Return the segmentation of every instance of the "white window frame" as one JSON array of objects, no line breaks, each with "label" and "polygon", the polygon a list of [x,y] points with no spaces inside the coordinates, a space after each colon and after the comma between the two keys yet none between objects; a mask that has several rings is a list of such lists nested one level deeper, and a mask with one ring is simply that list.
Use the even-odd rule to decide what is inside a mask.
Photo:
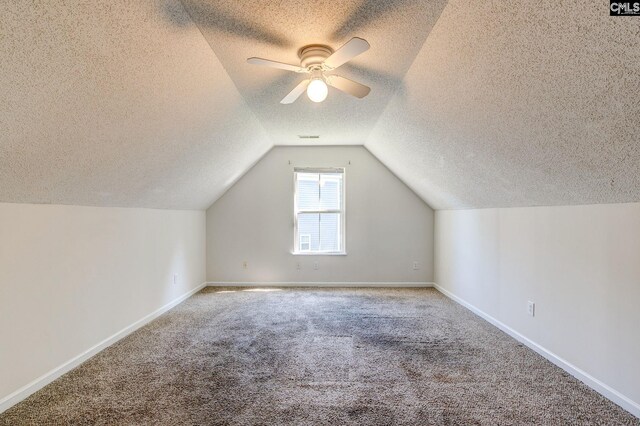
[{"label": "white window frame", "polygon": [[[306,168],[296,167],[293,169],[294,191],[294,247],[293,255],[346,255],[346,208],[345,204],[346,182],[346,171],[344,167],[338,168]],[[334,173],[338,173],[342,174],[342,184],[340,209],[314,210],[297,210],[298,202],[297,173],[309,173],[313,174]],[[300,237],[298,233],[298,213],[340,213],[340,229],[341,233],[340,237],[340,251],[310,251],[304,251],[300,249]]]}]

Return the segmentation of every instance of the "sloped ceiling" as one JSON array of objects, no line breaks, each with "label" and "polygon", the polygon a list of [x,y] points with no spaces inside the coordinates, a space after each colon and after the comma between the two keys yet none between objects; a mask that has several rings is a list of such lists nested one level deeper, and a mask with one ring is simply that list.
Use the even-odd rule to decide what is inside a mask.
[{"label": "sloped ceiling", "polygon": [[579,204],[640,201],[640,132],[637,124],[640,114],[640,17],[610,17],[606,0],[587,2],[576,0],[534,2],[527,0],[505,2],[487,1],[450,0],[404,79],[405,90],[392,98],[366,143],[367,148],[436,209]]},{"label": "sloped ceiling", "polygon": [[247,169],[271,147],[272,143],[195,25],[169,25],[166,19],[189,21],[189,16],[178,1],[79,0],[74,1],[4,1],[0,3],[0,182],[0,201],[17,202],[188,209],[205,209]]},{"label": "sloped ceiling", "polygon": [[[321,139],[311,144],[363,144],[434,208],[471,208],[640,201],[640,133],[635,128],[640,112],[640,17],[609,17],[607,0],[584,3],[578,0],[493,2],[481,0],[362,0],[336,1],[274,0],[153,0],[145,1],[68,0],[55,2],[0,2],[0,201],[189,209],[206,209],[274,144],[302,144],[299,134],[319,134]],[[372,86],[371,95],[360,101],[333,90],[325,103],[313,104],[303,96],[293,105],[279,105],[279,101],[302,78],[298,74],[247,65],[245,59],[253,55],[295,64],[297,49],[307,43],[326,43],[336,48],[355,35],[367,39],[373,48],[336,72]]]},{"label": "sloped ceiling", "polygon": [[[320,135],[320,140],[313,140],[307,144],[363,144],[393,93],[398,89],[402,90],[402,79],[446,4],[446,0],[312,0],[182,0],[185,6],[249,105],[277,145],[304,145],[305,141],[299,139],[298,135]],[[299,64],[298,49],[309,44],[327,44],[336,50],[354,36],[366,39],[372,46],[369,50],[333,72],[369,85],[374,89],[366,99],[360,100],[331,88],[327,100],[321,104],[315,104],[303,95],[292,105],[282,105],[278,102],[305,78],[300,74],[250,65],[246,63],[247,58],[256,56],[292,64]],[[182,22],[169,19],[174,25],[181,26]]]}]

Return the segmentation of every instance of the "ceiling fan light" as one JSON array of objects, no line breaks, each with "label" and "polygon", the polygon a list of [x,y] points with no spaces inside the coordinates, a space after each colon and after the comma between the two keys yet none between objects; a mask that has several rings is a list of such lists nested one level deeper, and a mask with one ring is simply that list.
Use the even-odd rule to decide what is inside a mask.
[{"label": "ceiling fan light", "polygon": [[317,103],[325,100],[328,94],[328,88],[325,82],[320,78],[314,78],[309,84],[307,88],[307,94],[310,100]]}]

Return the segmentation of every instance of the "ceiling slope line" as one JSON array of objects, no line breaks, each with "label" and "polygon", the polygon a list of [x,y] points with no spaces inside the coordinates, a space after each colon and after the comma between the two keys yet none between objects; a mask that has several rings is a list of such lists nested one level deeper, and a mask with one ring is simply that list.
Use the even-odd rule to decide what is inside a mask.
[{"label": "ceiling slope line", "polygon": [[[440,11],[437,18],[431,28],[427,33],[421,46],[417,51],[411,63],[407,68],[403,76],[401,77],[400,82],[403,82],[406,76],[412,68],[423,49],[429,38],[429,37],[438,24],[444,11],[449,6],[449,2],[448,0],[444,7]],[[373,131],[378,125],[382,117],[389,107],[391,102],[398,94],[401,84],[397,84],[386,104],[382,109],[375,122],[367,134],[363,143],[365,147]],[[424,201],[429,205],[427,201],[420,197]],[[383,162],[383,163],[388,169],[388,166]],[[383,161],[380,158],[379,161]]]},{"label": "ceiling slope line", "polygon": [[[419,198],[428,206],[434,210],[438,210],[432,206],[431,202],[420,193],[415,186],[411,185],[407,180],[403,178],[380,156],[373,152],[372,147],[368,143],[371,136],[376,127],[380,125],[382,118],[390,107],[392,101],[398,94],[399,85],[398,85],[384,107],[373,125],[369,131],[363,144],[364,148],[369,152],[395,176],[402,182]],[[414,65],[417,59],[428,41],[430,36],[438,24],[445,10],[449,6],[449,2],[440,10],[440,14],[427,34],[422,45],[418,50],[411,63],[407,68],[401,80],[402,82]]]},{"label": "ceiling slope line", "polygon": [[195,20],[190,11],[185,5],[183,0],[178,0],[181,6],[192,22],[195,26],[216,59],[221,65],[227,75],[239,97],[248,111],[249,111],[254,121],[262,131],[263,134],[270,143],[270,147],[261,154],[233,179],[229,182],[221,193],[209,202],[207,207],[203,210],[207,210],[220,199],[244,176],[252,169],[274,148],[275,144],[270,134],[266,130],[262,122],[258,117],[238,88],[236,83],[229,73],[224,63],[218,57],[211,43],[204,34],[198,22]]},{"label": "ceiling slope line", "polygon": [[[227,76],[232,83],[241,100],[250,112],[254,120],[259,126],[271,144],[271,148],[267,152],[275,145],[270,135],[266,130],[262,122],[258,118],[256,114],[240,91],[236,83],[229,73],[224,63],[218,57],[211,43],[204,34],[200,26],[193,16],[190,11],[185,5],[183,0],[177,0],[189,18],[198,30],[201,36],[209,47],[212,53],[216,59],[221,65],[227,75]],[[243,174],[251,168],[256,163],[253,163]],[[263,155],[259,157],[261,158],[265,155]],[[223,193],[229,189],[227,188]]]},{"label": "ceiling slope line", "polygon": [[210,208],[219,200],[245,176],[249,172],[277,146],[273,145],[263,153],[243,171],[227,185],[223,192],[212,200],[209,204],[204,210],[206,211]]},{"label": "ceiling slope line", "polygon": [[362,147],[371,155],[380,162],[382,166],[386,169],[397,179],[403,184],[418,198],[426,205],[433,210],[437,210],[422,196],[420,194],[415,188],[404,179],[402,178],[393,170],[377,155],[367,146],[363,145]]}]

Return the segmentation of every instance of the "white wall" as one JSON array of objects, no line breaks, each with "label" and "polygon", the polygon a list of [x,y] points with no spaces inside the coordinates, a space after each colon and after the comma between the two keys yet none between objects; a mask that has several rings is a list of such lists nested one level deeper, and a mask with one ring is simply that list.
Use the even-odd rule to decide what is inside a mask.
[{"label": "white wall", "polygon": [[[205,282],[205,213],[201,211],[184,211],[17,204],[0,204],[0,411],[11,402],[4,399],[17,390],[60,366],[118,332]],[[178,283],[173,285],[173,273],[178,274]]]},{"label": "white wall", "polygon": [[[282,282],[286,283],[335,282],[431,282],[433,277],[433,210],[428,206],[363,147],[276,147],[271,151],[216,202],[207,210],[207,277],[210,282]],[[293,256],[293,167],[346,167],[345,175],[346,215],[346,256]],[[419,261],[419,270],[412,270],[412,261]],[[318,270],[313,269],[313,262],[318,262]],[[247,261],[247,270],[242,268],[243,261]]]},{"label": "white wall", "polygon": [[[636,403],[615,400],[640,417],[640,261],[640,204],[610,204],[582,206],[442,211],[436,212],[436,278],[437,285],[507,326]],[[536,303],[536,317],[528,317],[526,307],[529,300]]]}]

